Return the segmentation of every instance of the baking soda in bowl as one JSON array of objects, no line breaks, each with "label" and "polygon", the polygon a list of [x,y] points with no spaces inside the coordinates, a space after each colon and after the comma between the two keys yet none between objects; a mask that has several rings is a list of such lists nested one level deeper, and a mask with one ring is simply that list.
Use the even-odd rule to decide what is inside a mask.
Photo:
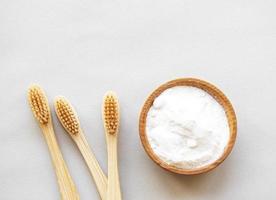
[{"label": "baking soda in bowl", "polygon": [[230,134],[230,130],[226,114],[224,108],[209,94],[203,90],[196,87],[188,86],[175,86],[164,91],[154,100],[153,104],[149,110],[146,119],[146,132],[149,143],[154,153],[168,164],[183,169],[196,169],[210,164],[214,162],[222,156],[229,140]]}]

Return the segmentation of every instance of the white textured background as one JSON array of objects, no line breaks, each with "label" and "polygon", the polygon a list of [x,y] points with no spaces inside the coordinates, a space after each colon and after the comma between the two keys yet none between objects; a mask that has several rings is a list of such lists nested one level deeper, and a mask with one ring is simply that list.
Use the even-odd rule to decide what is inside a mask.
[{"label": "white textured background", "polygon": [[[66,96],[77,109],[88,140],[101,164],[106,172],[106,150],[101,118],[101,102],[103,93],[109,89],[115,90],[121,99],[122,119],[119,147],[120,169],[123,196],[125,200],[213,200],[276,199],[276,175],[275,171],[276,161],[276,96],[275,92],[276,78],[276,2],[272,0],[234,0],[230,1],[220,0],[173,0],[167,1],[135,0],[0,0],[0,7],[0,158],[0,200],[54,200],[60,198],[54,173],[46,145],[41,133],[31,113],[26,100],[26,89],[30,83],[37,82],[44,87],[51,103],[55,96],[61,94]],[[148,94],[160,84],[177,77],[195,77],[202,78],[213,83],[223,90],[233,103],[238,117],[238,136],[236,145],[231,155],[221,166],[210,173],[200,176],[188,177],[167,173],[155,165],[146,155],[140,143],[138,132],[138,120],[140,108]],[[79,191],[82,200],[99,199],[92,180],[78,150],[54,117],[55,127],[60,146]]]}]

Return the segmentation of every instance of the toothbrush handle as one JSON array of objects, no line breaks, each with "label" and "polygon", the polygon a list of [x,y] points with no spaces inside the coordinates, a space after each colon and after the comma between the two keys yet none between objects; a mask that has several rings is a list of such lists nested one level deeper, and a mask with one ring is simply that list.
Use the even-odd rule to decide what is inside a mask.
[{"label": "toothbrush handle", "polygon": [[117,136],[108,134],[107,136],[107,140],[108,160],[108,185],[107,196],[107,200],[121,200],[121,192],[120,187],[119,176],[117,158]]},{"label": "toothbrush handle", "polygon": [[79,136],[73,137],[81,153],[84,158],[92,176],[94,180],[100,196],[102,200],[106,200],[107,188],[107,178],[103,172],[96,158],[90,148],[82,132],[82,130],[79,134]]},{"label": "toothbrush handle", "polygon": [[61,199],[64,200],[79,200],[79,196],[76,188],[67,168],[67,167],[63,158],[56,139],[53,128],[51,125],[47,125],[41,127],[48,145],[54,167],[58,182],[59,188],[61,195]]}]

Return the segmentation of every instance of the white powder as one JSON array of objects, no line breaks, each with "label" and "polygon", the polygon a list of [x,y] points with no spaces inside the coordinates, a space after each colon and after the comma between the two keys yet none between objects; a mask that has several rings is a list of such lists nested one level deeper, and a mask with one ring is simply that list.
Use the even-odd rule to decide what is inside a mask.
[{"label": "white powder", "polygon": [[228,141],[230,133],[227,117],[223,108],[213,97],[203,90],[195,87],[185,86],[177,86],[166,90],[157,97],[154,102],[148,113],[146,121],[146,131],[149,142],[155,154],[167,163],[183,169],[193,169],[205,166],[217,160],[223,153]]}]

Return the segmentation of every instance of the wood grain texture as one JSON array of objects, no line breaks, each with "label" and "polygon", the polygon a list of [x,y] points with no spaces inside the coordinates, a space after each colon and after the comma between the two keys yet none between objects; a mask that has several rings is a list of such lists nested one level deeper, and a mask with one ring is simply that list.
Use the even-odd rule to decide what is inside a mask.
[{"label": "wood grain texture", "polygon": [[78,134],[74,135],[72,135],[70,134],[72,138],[78,147],[86,163],[93,178],[100,196],[102,200],[106,200],[107,198],[107,178],[100,166],[86,139],[85,138],[82,130],[80,130]]},{"label": "wood grain texture", "polygon": [[[146,152],[149,156],[156,164],[165,169],[171,172],[187,175],[192,175],[204,173],[209,171],[215,168],[223,162],[230,153],[234,145],[236,139],[237,131],[237,121],[235,113],[232,105],[226,96],[218,88],[211,84],[205,81],[199,79],[191,78],[181,78],[174,80],[170,81],[162,85],[152,92],[144,104],[141,111],[140,115],[139,124],[139,128],[140,138],[143,146]],[[208,165],[204,166],[200,168],[188,170],[179,168],[168,164],[162,160],[155,154],[150,145],[147,137],[146,130],[146,120],[147,114],[155,99],[157,97],[165,90],[176,86],[191,86],[199,88],[205,91],[215,98],[222,106],[224,109],[227,117],[230,130],[230,137],[227,145],[221,157],[214,162]]]},{"label": "wood grain texture", "polygon": [[[107,92],[104,98],[103,104],[103,108],[102,117],[104,122],[104,126],[106,138],[107,147],[108,159],[108,183],[107,196],[107,200],[120,200],[122,199],[121,194],[120,183],[119,178],[118,165],[117,144],[119,129],[120,116],[119,105],[117,97],[115,93],[110,91],[111,92]],[[107,102],[107,100],[111,95],[115,103],[116,104],[112,103],[111,106],[116,106],[116,108],[112,108],[112,109],[115,113],[106,112],[106,108],[108,111],[110,104],[106,106]],[[110,119],[113,123],[115,117],[116,117],[117,124],[116,127],[111,130],[109,125],[111,121],[105,121]],[[113,117],[109,117],[110,114],[114,115]]]},{"label": "wood grain texture", "polygon": [[71,104],[65,97],[60,96],[55,98],[55,108],[56,114],[59,120],[64,128],[68,133],[72,139],[76,144],[82,155],[93,178],[100,196],[102,200],[106,200],[107,188],[107,178],[101,168],[98,162],[85,137],[79,121],[78,116],[74,108]]},{"label": "wood grain texture", "polygon": [[107,200],[121,200],[121,193],[118,168],[117,148],[117,134],[111,135],[110,133],[107,137],[107,142],[108,162],[108,185],[107,196]]},{"label": "wood grain texture", "polygon": [[57,142],[56,139],[54,132],[53,127],[51,123],[49,123],[45,125],[40,125],[41,128],[47,143],[51,156],[57,178],[62,200],[79,200],[79,196],[76,188],[67,168],[67,167],[63,158]]},{"label": "wood grain texture", "polygon": [[55,171],[61,195],[61,200],[79,200],[79,195],[76,188],[74,183],[70,175],[57,142],[53,126],[51,115],[50,107],[45,93],[42,88],[38,85],[33,84],[28,91],[28,100],[31,107],[34,115],[42,131],[48,146]]}]

